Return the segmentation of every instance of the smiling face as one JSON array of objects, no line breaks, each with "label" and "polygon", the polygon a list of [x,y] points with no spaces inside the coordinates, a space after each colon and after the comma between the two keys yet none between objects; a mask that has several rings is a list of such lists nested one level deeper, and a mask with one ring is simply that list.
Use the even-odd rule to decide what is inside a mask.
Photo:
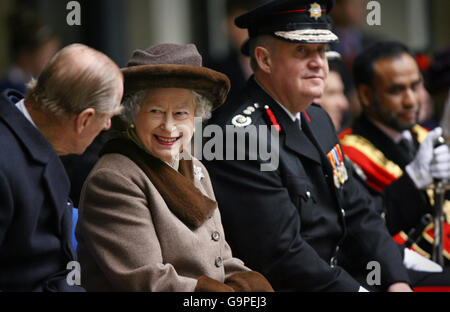
[{"label": "smiling face", "polygon": [[312,103],[315,98],[321,97],[324,91],[325,81],[329,71],[328,64],[325,54],[327,48],[327,44],[315,44],[293,43],[281,40],[277,40],[277,45],[270,57],[270,71],[271,91],[272,95],[286,107],[291,113],[295,114],[304,110]]},{"label": "smiling face", "polygon": [[375,65],[374,89],[371,104],[369,110],[371,116],[378,121],[395,130],[402,131],[410,128],[417,122],[420,104],[420,87],[423,82],[417,65],[415,61],[410,55],[404,53],[397,57],[379,60]]},{"label": "smiling face", "polygon": [[192,91],[187,89],[169,88],[162,88],[158,89],[151,89],[145,97],[138,113],[133,119],[137,134],[148,151],[153,155],[166,162],[171,163],[184,147],[188,145],[193,135],[195,111],[194,98]]}]

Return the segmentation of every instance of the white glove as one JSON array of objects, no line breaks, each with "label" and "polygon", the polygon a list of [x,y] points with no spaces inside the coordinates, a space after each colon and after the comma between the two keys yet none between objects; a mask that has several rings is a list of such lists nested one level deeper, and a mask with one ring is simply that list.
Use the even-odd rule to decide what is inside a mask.
[{"label": "white glove", "polygon": [[430,171],[433,178],[443,180],[449,180],[450,176],[450,150],[448,145],[442,145],[434,148],[434,158],[431,163],[430,167]]},{"label": "white glove", "polygon": [[[421,144],[414,160],[404,168],[415,184],[418,189],[426,189],[433,181],[433,177],[431,171],[431,164],[434,158],[434,145],[437,140],[442,134],[442,128],[437,127],[427,135],[426,139]],[[436,170],[439,170],[440,163],[437,159],[433,168],[435,169],[434,173],[437,174]]]},{"label": "white glove", "polygon": [[358,292],[369,292],[367,289],[361,286],[360,285]]},{"label": "white glove", "polygon": [[403,263],[407,269],[410,269],[415,271],[430,272],[441,272],[443,271],[442,267],[438,264],[407,248],[405,248],[404,251],[404,258]]}]

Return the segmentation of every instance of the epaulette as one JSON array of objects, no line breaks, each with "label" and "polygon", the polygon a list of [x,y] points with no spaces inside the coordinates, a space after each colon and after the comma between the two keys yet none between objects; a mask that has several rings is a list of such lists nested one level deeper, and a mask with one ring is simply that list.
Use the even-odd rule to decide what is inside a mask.
[{"label": "epaulette", "polygon": [[[258,103],[254,103],[253,106],[249,106],[243,110],[241,114],[238,114],[234,116],[231,120],[231,122],[234,126],[239,127],[245,127],[251,124],[252,124],[252,118],[251,116],[256,110],[261,109],[261,105]],[[267,115],[271,123],[276,129],[277,131],[281,131],[281,127],[277,121],[277,119],[268,105],[265,105],[264,108],[265,112]]]},{"label": "epaulette", "polygon": [[360,135],[354,134],[351,128],[350,128],[340,133],[339,138],[344,152],[351,160],[362,168],[367,178],[366,182],[370,187],[379,192],[398,179],[403,175],[403,169],[395,163],[387,158],[382,151],[377,148],[368,140]]},{"label": "epaulette", "polygon": [[417,124],[411,129],[413,135],[420,145],[423,142],[429,133],[429,130]]},{"label": "epaulette", "polygon": [[254,102],[253,106],[249,106],[240,114],[235,115],[231,120],[231,122],[234,126],[239,127],[245,127],[251,124],[252,124],[252,120],[251,115],[259,108],[259,104]]},{"label": "epaulette", "polygon": [[268,105],[265,105],[264,109],[272,124],[276,129],[279,133],[281,131],[281,127],[277,121],[276,117],[275,116],[272,111]]}]

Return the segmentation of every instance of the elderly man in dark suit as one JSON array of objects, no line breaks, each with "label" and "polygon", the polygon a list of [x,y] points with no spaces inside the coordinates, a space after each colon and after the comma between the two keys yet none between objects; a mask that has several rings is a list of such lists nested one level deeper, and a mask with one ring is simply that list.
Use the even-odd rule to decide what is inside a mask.
[{"label": "elderly man in dark suit", "polygon": [[25,99],[19,92],[12,90],[5,91],[0,98],[0,137],[2,148],[0,152],[0,291],[75,291],[83,289],[67,282],[68,264],[75,259],[71,241],[72,217],[72,208],[68,201],[70,185],[63,166],[58,156],[72,153],[81,154],[101,130],[109,128],[110,118],[120,110],[120,102],[123,91],[123,77],[118,67],[107,56],[84,45],[76,44],[64,48],[49,62],[37,81],[31,82]]},{"label": "elderly man in dark suit", "polygon": [[[229,143],[230,124],[244,130],[256,125],[255,131],[247,131],[246,140],[261,143],[269,136],[268,150],[278,149],[278,161],[273,161],[273,171],[262,171],[264,165],[268,165],[264,155],[255,156],[252,146],[227,145],[224,149],[245,150],[246,160],[217,160],[206,162],[221,210],[226,236],[236,256],[241,258],[250,266],[265,274],[276,290],[303,291],[363,291],[370,285],[386,291],[411,291],[409,277],[402,263],[402,257],[379,216],[371,210],[372,201],[365,189],[355,180],[347,167],[332,123],[325,111],[312,102],[322,95],[328,70],[326,56],[327,44],[338,39],[329,29],[328,16],[334,1],[282,0],[271,2],[237,18],[235,23],[242,28],[248,28],[250,37],[249,50],[255,75],[249,79],[238,109],[226,118],[227,123],[219,125],[229,129],[226,135]],[[353,269],[363,273],[360,278],[341,266],[337,259],[341,252],[352,253]],[[372,281],[363,274],[374,264],[379,264],[379,280]],[[272,126],[271,136],[265,135],[261,129]]]}]

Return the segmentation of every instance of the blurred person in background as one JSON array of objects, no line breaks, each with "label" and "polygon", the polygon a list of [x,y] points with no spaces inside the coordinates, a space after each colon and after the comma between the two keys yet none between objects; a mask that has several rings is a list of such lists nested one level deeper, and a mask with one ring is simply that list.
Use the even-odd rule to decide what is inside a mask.
[{"label": "blurred person in background", "polygon": [[217,111],[213,112],[212,116],[208,123],[214,124],[219,115],[224,115],[228,111],[232,110],[239,97],[241,91],[245,85],[247,80],[253,74],[250,64],[250,57],[241,53],[241,48],[248,39],[248,31],[237,27],[234,23],[234,19],[258,4],[258,0],[227,0],[226,5],[226,18],[224,22],[224,26],[228,39],[230,45],[227,54],[223,57],[218,59],[212,56],[204,63],[209,67],[225,74],[230,78],[231,87],[225,105],[221,106]]},{"label": "blurred person in background", "polygon": [[366,22],[367,12],[367,6],[368,0],[336,0],[335,6],[331,14],[333,25],[333,30],[339,38],[339,41],[331,44],[331,50],[336,51],[342,55],[343,68],[341,72],[341,77],[345,86],[345,93],[349,101],[350,111],[350,118],[355,119],[361,114],[362,108],[356,91],[354,85],[352,73],[352,67],[355,56],[359,53],[366,47],[375,41],[375,38],[367,34],[362,31],[362,25]]},{"label": "blurred person in background", "polygon": [[424,53],[417,53],[415,56],[417,64],[419,67],[421,74],[423,82],[419,87],[419,95],[420,103],[418,119],[418,123],[426,128],[426,129],[431,130],[436,127],[431,127],[424,126],[433,118],[434,110],[434,102],[429,92],[426,87],[426,80],[427,74],[431,65],[431,61],[428,55]]},{"label": "blurred person in background", "polygon": [[348,125],[349,117],[348,115],[349,111],[349,102],[344,92],[345,90],[344,84],[342,78],[341,79],[342,64],[338,56],[334,56],[328,57],[329,67],[329,73],[326,79],[324,92],[321,98],[315,99],[315,103],[318,104],[329,114],[337,133]]},{"label": "blurred person in background", "polygon": [[423,124],[425,128],[432,129],[439,126],[446,105],[449,105],[450,99],[450,46],[447,46],[435,54],[432,62],[426,77],[426,87],[430,94],[434,103],[434,112],[431,118]]},{"label": "blurred person in background", "polygon": [[24,94],[26,90],[26,84],[33,78],[38,77],[49,60],[58,50],[60,46],[60,42],[49,26],[42,22],[38,16],[33,12],[27,9],[22,9],[18,8],[9,15],[8,19],[8,23],[10,42],[10,54],[12,58],[12,63],[7,71],[0,80],[0,93],[6,89],[14,89]]},{"label": "blurred person in background", "polygon": [[369,0],[336,0],[335,6],[331,14],[334,32],[339,36],[339,42],[330,44],[333,50],[339,52],[342,56],[343,61],[345,66],[350,70],[356,56],[361,52],[363,48],[373,42],[374,39],[362,32],[362,24],[366,22],[367,11],[366,7]]}]

